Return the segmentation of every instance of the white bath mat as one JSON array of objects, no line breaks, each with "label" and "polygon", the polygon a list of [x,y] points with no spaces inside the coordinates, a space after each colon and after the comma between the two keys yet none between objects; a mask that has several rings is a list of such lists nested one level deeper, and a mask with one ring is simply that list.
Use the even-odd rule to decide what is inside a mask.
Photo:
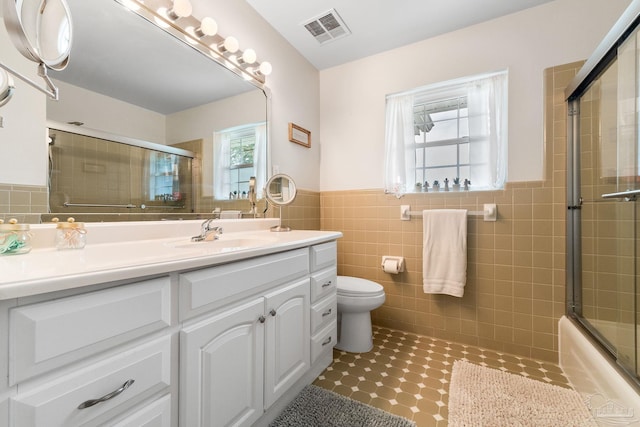
[{"label": "white bath mat", "polygon": [[453,368],[449,393],[449,427],[498,426],[526,426],[545,427],[569,426],[582,427],[597,426],[579,394],[575,391],[499,370],[476,365],[465,361],[455,361]]}]

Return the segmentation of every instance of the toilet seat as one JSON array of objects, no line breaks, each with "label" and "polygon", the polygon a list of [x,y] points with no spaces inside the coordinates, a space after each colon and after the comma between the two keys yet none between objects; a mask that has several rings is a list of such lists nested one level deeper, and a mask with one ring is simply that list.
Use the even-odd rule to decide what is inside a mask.
[{"label": "toilet seat", "polygon": [[384,288],[379,284],[369,280],[355,277],[345,276],[338,276],[337,281],[337,293],[342,296],[359,297],[376,297],[384,294]]}]

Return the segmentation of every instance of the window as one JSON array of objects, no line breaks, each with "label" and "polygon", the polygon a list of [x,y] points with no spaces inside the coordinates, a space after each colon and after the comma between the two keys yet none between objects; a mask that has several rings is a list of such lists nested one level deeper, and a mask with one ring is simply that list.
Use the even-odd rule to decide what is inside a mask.
[{"label": "window", "polygon": [[256,177],[256,188],[257,196],[261,197],[262,188],[266,180],[266,166],[260,166],[267,164],[264,160],[266,155],[266,127],[265,123],[260,123],[236,127],[218,132],[214,135],[215,146],[214,153],[214,198],[219,199],[246,198],[249,190],[249,181],[251,177]]},{"label": "window", "polygon": [[181,170],[184,165],[181,160],[187,158],[173,154],[152,151],[149,155],[149,170],[150,174],[149,185],[149,201],[175,202],[182,200],[183,196],[180,190],[180,174]]},{"label": "window", "polygon": [[385,190],[400,196],[405,193],[419,191],[426,181],[431,185],[437,180],[441,185],[446,178],[452,183],[456,177],[462,182],[466,179],[471,182],[471,189],[486,190],[503,188],[506,179],[507,115],[507,72],[471,77],[424,87],[408,92],[387,96],[385,148]]},{"label": "window", "polygon": [[469,126],[467,102],[466,96],[427,102],[414,105],[415,165],[415,183],[422,183],[426,181],[432,183],[436,180],[442,181],[446,178],[464,177],[468,178],[470,174],[469,151]]}]

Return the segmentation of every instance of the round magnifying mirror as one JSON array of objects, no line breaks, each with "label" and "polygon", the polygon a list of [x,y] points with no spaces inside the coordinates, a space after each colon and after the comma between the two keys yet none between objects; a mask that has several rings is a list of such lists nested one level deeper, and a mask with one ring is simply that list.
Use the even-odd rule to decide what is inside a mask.
[{"label": "round magnifying mirror", "polygon": [[281,174],[274,175],[267,181],[265,195],[270,204],[280,207],[280,225],[271,228],[271,231],[291,231],[290,227],[282,225],[282,207],[290,204],[295,200],[297,193],[295,182],[287,175]]},{"label": "round magnifying mirror", "polygon": [[0,106],[5,105],[9,100],[13,94],[15,88],[13,80],[6,70],[0,68]]},{"label": "round magnifying mirror", "polygon": [[72,42],[72,29],[70,12],[66,0],[3,0],[5,24],[12,41],[18,50],[28,59],[43,64],[50,69],[61,70],[67,66]]}]

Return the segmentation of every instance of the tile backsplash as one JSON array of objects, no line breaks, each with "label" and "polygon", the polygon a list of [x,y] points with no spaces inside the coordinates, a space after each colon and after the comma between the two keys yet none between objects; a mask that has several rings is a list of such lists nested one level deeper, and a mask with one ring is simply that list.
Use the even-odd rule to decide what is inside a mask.
[{"label": "tile backsplash", "polygon": [[4,184],[0,184],[0,219],[7,220],[11,218],[16,218],[19,222],[36,223],[40,222],[40,214],[48,212],[48,188],[45,186],[35,186]]}]

